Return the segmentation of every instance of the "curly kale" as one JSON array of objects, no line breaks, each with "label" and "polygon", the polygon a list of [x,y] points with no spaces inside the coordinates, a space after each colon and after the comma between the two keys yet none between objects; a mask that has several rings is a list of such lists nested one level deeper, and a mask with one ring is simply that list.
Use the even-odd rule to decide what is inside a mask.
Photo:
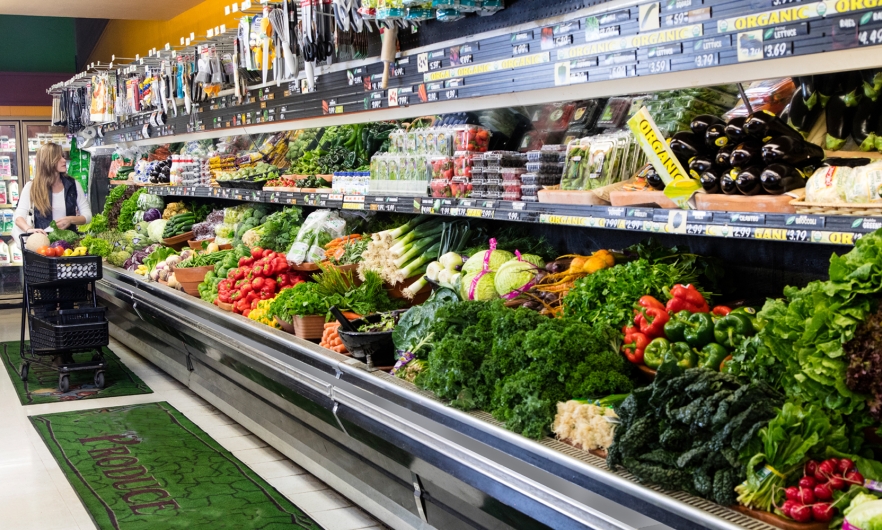
[{"label": "curly kale", "polygon": [[617,409],[621,423],[615,431],[613,444],[609,451],[607,462],[610,468],[624,467],[643,482],[656,484],[668,489],[683,490],[725,505],[735,503],[735,486],[744,479],[744,465],[738,453],[753,439],[755,434],[777,414],[775,409],[782,401],[782,397],[763,383],[743,384],[734,376],[700,368],[683,371],[662,368],[653,384],[635,391]]},{"label": "curly kale", "polygon": [[549,319],[529,310],[507,308],[502,301],[491,302],[460,302],[439,308],[431,331],[434,335],[433,350],[429,353],[427,367],[416,380],[417,384],[459,408],[484,408],[505,424],[506,428],[532,438],[540,438],[549,432],[559,402],[574,398],[587,398],[627,392],[633,387],[628,375],[630,367],[611,346],[613,332],[604,326],[586,324],[566,319]]}]

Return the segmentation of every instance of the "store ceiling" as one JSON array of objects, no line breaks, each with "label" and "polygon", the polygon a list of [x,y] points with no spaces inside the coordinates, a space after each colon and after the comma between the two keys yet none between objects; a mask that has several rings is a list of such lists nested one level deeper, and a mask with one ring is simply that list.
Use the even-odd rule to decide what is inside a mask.
[{"label": "store ceiling", "polygon": [[60,17],[118,19],[145,20],[168,20],[199,4],[203,0],[152,0],[148,2],[125,0],[41,0],[26,2],[19,0],[0,0],[0,14]]}]

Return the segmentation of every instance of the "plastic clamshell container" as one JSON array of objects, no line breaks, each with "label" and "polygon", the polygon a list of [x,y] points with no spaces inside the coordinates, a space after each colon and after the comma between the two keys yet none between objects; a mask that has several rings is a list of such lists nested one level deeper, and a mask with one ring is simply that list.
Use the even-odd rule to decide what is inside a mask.
[{"label": "plastic clamshell container", "polygon": [[520,199],[518,199],[522,202],[538,202],[538,196],[528,196],[522,195]]},{"label": "plastic clamshell container", "polygon": [[526,166],[526,172],[542,174],[562,175],[564,167],[564,162],[544,162],[540,161],[538,162],[529,162]]},{"label": "plastic clamshell container", "polygon": [[511,191],[513,192],[505,191],[507,192],[503,192],[502,197],[503,200],[512,201],[516,201],[520,200],[521,196],[521,195],[519,191]]},{"label": "plastic clamshell container", "polygon": [[548,115],[545,124],[545,129],[551,131],[557,131],[566,130],[576,108],[576,103],[572,102],[555,105]]},{"label": "plastic clamshell container", "polygon": [[471,196],[473,188],[472,182],[468,178],[462,177],[454,177],[450,183],[450,189],[453,197],[464,198]]},{"label": "plastic clamshell container", "polygon": [[447,198],[452,197],[452,193],[450,183],[450,181],[446,179],[432,179],[430,182],[431,196],[434,198]]},{"label": "plastic clamshell container", "polygon": [[519,180],[520,176],[528,172],[525,168],[507,167],[502,167],[499,172],[503,181],[508,181]]},{"label": "plastic clamshell container", "polygon": [[456,151],[453,158],[454,166],[454,176],[472,178],[473,160],[473,154],[468,151]]},{"label": "plastic clamshell container", "polygon": [[540,186],[534,185],[522,184],[520,188],[520,192],[522,196],[537,196]]},{"label": "plastic clamshell container", "polygon": [[511,180],[507,181],[503,181],[503,191],[507,193],[517,193],[519,197],[521,193],[521,188],[522,186],[520,180]]},{"label": "plastic clamshell container", "polygon": [[428,162],[432,179],[449,179],[454,177],[454,171],[453,158],[443,155],[436,155],[428,157]]},{"label": "plastic clamshell container", "polygon": [[456,151],[465,151],[486,152],[489,147],[489,142],[491,134],[489,130],[483,127],[472,125],[458,125],[453,128],[453,135],[454,147]]}]

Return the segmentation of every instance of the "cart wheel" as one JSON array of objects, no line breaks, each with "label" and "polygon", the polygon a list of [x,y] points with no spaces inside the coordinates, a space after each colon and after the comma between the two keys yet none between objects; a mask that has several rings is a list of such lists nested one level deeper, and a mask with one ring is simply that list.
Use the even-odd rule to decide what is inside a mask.
[{"label": "cart wheel", "polygon": [[59,377],[59,382],[58,387],[61,392],[65,393],[69,390],[70,386],[69,375],[65,374],[61,374]]},{"label": "cart wheel", "polygon": [[95,361],[100,361],[102,358],[102,354],[100,353],[94,353],[91,360],[94,362]]},{"label": "cart wheel", "polygon": [[94,376],[94,382],[95,386],[99,389],[103,389],[105,385],[105,378],[104,371],[97,371]]},{"label": "cart wheel", "polygon": [[20,370],[20,374],[22,381],[26,381],[28,376],[29,370],[29,363],[23,363]]}]

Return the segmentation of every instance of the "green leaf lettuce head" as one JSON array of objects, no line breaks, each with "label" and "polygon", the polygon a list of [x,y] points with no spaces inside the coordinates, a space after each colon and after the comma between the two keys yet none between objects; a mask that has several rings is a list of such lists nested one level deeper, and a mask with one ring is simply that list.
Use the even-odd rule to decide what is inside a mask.
[{"label": "green leaf lettuce head", "polygon": [[52,230],[48,235],[49,240],[53,243],[57,241],[65,241],[68,243],[73,244],[80,239],[80,235],[78,233],[71,230],[60,230],[54,220],[49,225]]},{"label": "green leaf lettuce head", "polygon": [[[867,397],[848,388],[846,375],[848,360],[843,345],[853,339],[860,323],[867,319],[882,288],[882,229],[857,240],[854,249],[842,256],[832,255],[828,281],[813,281],[803,288],[786,287],[783,299],[767,301],[757,319],[764,327],[759,333],[736,351],[731,368],[734,373],[748,377],[757,377],[783,388],[788,396],[816,403],[847,415],[863,426],[869,421],[868,415],[854,413],[864,410]],[[854,425],[853,429],[858,430],[861,425]]]},{"label": "green leaf lettuce head", "polygon": [[[882,530],[882,500],[871,500],[866,497],[861,497],[857,505],[850,506],[845,514],[845,519],[852,528],[859,528],[862,530]],[[859,500],[856,496],[855,500]]]}]

